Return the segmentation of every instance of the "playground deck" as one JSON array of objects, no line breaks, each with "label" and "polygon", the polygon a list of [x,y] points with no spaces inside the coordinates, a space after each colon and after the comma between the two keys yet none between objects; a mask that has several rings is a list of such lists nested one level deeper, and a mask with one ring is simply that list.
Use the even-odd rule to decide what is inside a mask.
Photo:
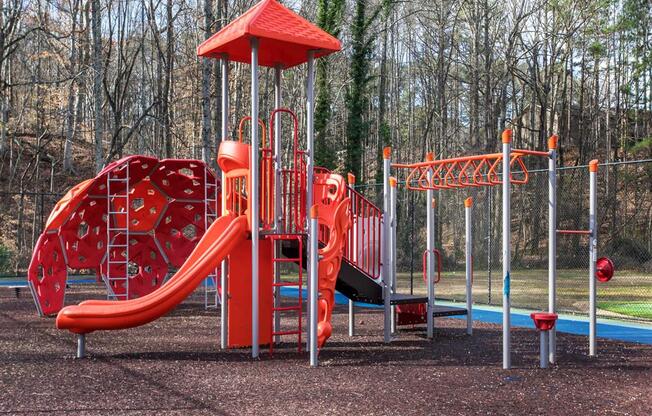
[{"label": "playground deck", "polygon": [[[652,414],[652,387],[648,381],[652,369],[652,346],[600,340],[600,356],[593,361],[585,356],[586,337],[563,334],[559,336],[559,366],[547,371],[538,369],[538,338],[532,329],[514,328],[513,371],[501,370],[501,335],[499,325],[478,322],[472,338],[464,335],[464,321],[457,319],[437,319],[436,342],[426,342],[421,332],[405,331],[397,341],[388,346],[382,343],[382,315],[378,310],[359,311],[357,329],[361,335],[350,340],[346,334],[346,309],[340,305],[335,309],[333,336],[320,356],[320,368],[308,371],[305,354],[297,355],[293,344],[280,345],[273,359],[262,348],[260,362],[253,362],[248,350],[218,351],[219,321],[216,311],[203,311],[203,296],[194,295],[166,317],[142,327],[121,331],[91,333],[88,337],[88,359],[74,360],[75,340],[71,334],[54,329],[54,319],[36,318],[31,298],[16,299],[11,291],[0,292],[0,414],[73,414],[77,415],[114,414],[506,414]],[[72,287],[68,295],[68,303],[105,295],[101,288],[83,285]]]}]

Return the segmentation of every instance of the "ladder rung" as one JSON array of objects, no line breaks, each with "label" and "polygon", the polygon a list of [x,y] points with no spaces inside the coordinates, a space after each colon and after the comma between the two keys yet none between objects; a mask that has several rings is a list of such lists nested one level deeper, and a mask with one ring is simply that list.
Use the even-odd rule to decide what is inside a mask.
[{"label": "ladder rung", "polygon": [[115,277],[110,277],[112,278],[108,278],[109,282],[120,281],[125,281],[129,279],[126,277],[121,278]]},{"label": "ladder rung", "polygon": [[128,228],[116,227],[108,227],[108,231],[121,231],[125,232],[128,231]]},{"label": "ladder rung", "polygon": [[283,336],[284,335],[298,335],[302,333],[300,330],[296,330],[292,331],[286,331],[272,332],[272,336],[279,335]]},{"label": "ladder rung", "polygon": [[117,244],[109,243],[109,247],[114,248],[124,248],[129,246],[126,244]]},{"label": "ladder rung", "polygon": [[271,260],[273,261],[271,262],[284,263],[289,263],[300,262],[301,260],[302,259],[294,258],[276,258]]},{"label": "ladder rung", "polygon": [[275,287],[280,287],[297,286],[301,287],[303,283],[297,282],[282,282],[280,283],[273,283],[272,286]]},{"label": "ladder rung", "polygon": [[273,311],[284,311],[301,310],[301,305],[297,305],[295,306],[291,306],[275,307],[274,306]]},{"label": "ladder rung", "polygon": [[127,214],[127,211],[108,211],[108,214],[112,214],[114,215],[118,214],[125,215]]},{"label": "ladder rung", "polygon": [[108,181],[113,182],[127,182],[128,180],[128,178],[113,178],[109,177],[108,180]]}]

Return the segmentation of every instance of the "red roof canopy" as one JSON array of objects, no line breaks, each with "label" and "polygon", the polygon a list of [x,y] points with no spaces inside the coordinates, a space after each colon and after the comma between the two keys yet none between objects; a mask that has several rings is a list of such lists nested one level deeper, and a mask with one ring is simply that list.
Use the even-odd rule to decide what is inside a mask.
[{"label": "red roof canopy", "polygon": [[310,49],[315,51],[315,57],[324,56],[340,50],[340,41],[274,0],[262,0],[257,4],[198,46],[197,51],[198,56],[220,58],[222,54],[226,53],[231,61],[250,63],[251,57],[250,38],[255,37],[259,39],[259,65],[263,66],[272,67],[278,64],[286,68],[298,65],[307,61],[307,53]]}]

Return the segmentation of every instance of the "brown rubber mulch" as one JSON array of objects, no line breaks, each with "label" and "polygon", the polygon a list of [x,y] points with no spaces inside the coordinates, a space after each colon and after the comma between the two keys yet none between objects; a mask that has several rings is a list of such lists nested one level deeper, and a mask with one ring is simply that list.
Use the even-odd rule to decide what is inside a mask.
[{"label": "brown rubber mulch", "polygon": [[[512,336],[514,370],[501,370],[501,327],[476,322],[473,337],[465,336],[463,319],[437,319],[434,342],[426,341],[422,331],[404,330],[391,345],[382,344],[382,315],[378,312],[361,312],[358,316],[358,337],[348,338],[346,309],[340,307],[334,315],[334,335],[320,355],[320,368],[309,369],[306,353],[298,354],[294,344],[282,344],[271,359],[264,348],[260,360],[251,360],[248,350],[219,351],[219,319],[216,311],[203,311],[203,297],[198,293],[169,315],[141,328],[89,334],[87,338],[88,359],[74,360],[75,336],[54,328],[54,319],[37,318],[28,292],[17,300],[11,290],[0,288],[0,414],[71,414],[75,415],[120,414],[235,414],[288,415],[301,414],[400,415],[533,414],[571,415],[604,414],[652,415],[652,346],[600,340],[598,359],[586,357],[587,338],[559,333],[559,364],[547,370],[538,369],[538,336],[533,330],[515,329]],[[88,286],[70,288],[67,298],[68,304],[92,297],[102,297],[102,291]]]}]

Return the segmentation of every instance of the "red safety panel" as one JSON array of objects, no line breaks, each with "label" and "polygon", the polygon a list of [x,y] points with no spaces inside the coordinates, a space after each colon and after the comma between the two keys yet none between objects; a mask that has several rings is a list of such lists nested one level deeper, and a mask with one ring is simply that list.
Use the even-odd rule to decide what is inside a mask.
[{"label": "red safety panel", "polygon": [[426,304],[407,304],[403,305],[396,305],[397,317],[397,325],[415,325],[420,324],[427,323],[427,319]]},{"label": "red safety panel", "polygon": [[58,234],[54,233],[47,233],[41,235],[38,240],[35,249],[33,257],[28,270],[28,281],[32,283],[43,314],[48,315],[54,314],[59,311],[63,303],[67,274],[66,262]]},{"label": "red safety panel", "polygon": [[[107,177],[110,171],[112,179],[125,179],[127,171],[125,162],[129,162],[129,184],[132,186],[145,178],[150,174],[157,164],[158,160],[152,157],[138,155],[136,156],[129,156],[107,165],[95,178],[92,185],[86,192],[91,195],[106,196]],[[113,182],[111,185],[111,193],[124,193],[125,183]]]},{"label": "red safety panel", "polygon": [[61,229],[60,234],[66,253],[69,268],[78,270],[83,269],[94,269],[100,264],[106,252],[105,241],[106,243],[106,225],[104,221],[104,217],[107,210],[106,199],[92,198],[86,196],[81,202],[79,206],[70,216],[64,225]]},{"label": "red safety panel", "polygon": [[[228,347],[246,347],[251,346],[252,321],[251,286],[251,240],[244,240],[229,254],[228,297],[229,319]],[[268,323],[272,320],[272,283],[273,279],[272,256],[272,247],[271,240],[261,239],[259,253],[259,341],[260,345],[270,344],[271,338],[271,327]]]},{"label": "red safety panel", "polygon": [[[129,248],[130,267],[129,294],[129,298],[134,298],[143,296],[150,293],[160,287],[168,271],[167,263],[161,254],[152,236],[148,235],[130,235]],[[112,261],[124,262],[125,254],[125,248],[113,248],[109,256]],[[111,263],[111,274],[114,276],[125,276],[124,263]],[[115,294],[119,295],[125,293],[124,281],[115,281],[112,288]],[[106,275],[107,271],[108,260],[106,258],[101,266],[101,270],[102,274]],[[124,244],[124,235],[117,235],[115,244]]]},{"label": "red safety panel", "polygon": [[205,207],[204,202],[192,202],[176,201],[169,204],[161,219],[159,224],[155,231],[155,235],[160,244],[162,249],[173,267],[180,267],[194,248],[197,242],[203,235],[205,231],[204,226],[204,217]]},{"label": "red safety panel", "polygon": [[[130,232],[148,232],[152,230],[156,224],[167,203],[167,197],[147,179],[130,186],[131,188],[129,199],[130,204],[129,219],[129,228]],[[115,198],[112,202],[112,210],[122,212],[125,208],[126,198]],[[115,218],[115,227],[126,228],[124,223],[126,219],[124,215],[117,215]]]},{"label": "red safety panel", "polygon": [[[171,198],[181,199],[204,200],[204,164],[199,161],[170,159],[165,159],[160,162],[150,177],[153,182]],[[211,180],[215,181],[214,176],[211,175]]]}]

